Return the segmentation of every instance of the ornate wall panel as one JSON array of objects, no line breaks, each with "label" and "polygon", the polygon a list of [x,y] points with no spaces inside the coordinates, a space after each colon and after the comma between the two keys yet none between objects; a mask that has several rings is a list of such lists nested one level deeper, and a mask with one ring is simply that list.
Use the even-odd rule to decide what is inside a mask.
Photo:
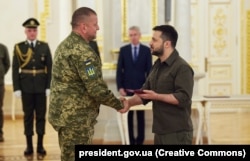
[{"label": "ornate wall panel", "polygon": [[122,41],[128,42],[128,30],[130,26],[135,25],[140,27],[142,35],[141,37],[141,41],[148,42],[151,38],[152,29],[156,24],[157,26],[158,18],[157,11],[158,5],[158,1],[156,0],[145,0],[142,4],[142,0],[122,0],[122,15]]},{"label": "ornate wall panel", "polygon": [[240,78],[237,75],[237,71],[235,69],[239,63],[236,58],[237,58],[236,54],[238,49],[236,38],[237,32],[237,7],[235,7],[236,1],[234,0],[210,0],[207,5],[208,5],[207,11],[208,19],[208,30],[207,28],[208,35],[207,52],[206,54],[208,59],[207,63],[208,75],[207,80],[208,94],[213,95],[227,95],[236,94],[239,90],[238,86],[240,85],[235,82],[239,82]]},{"label": "ornate wall panel", "polygon": [[128,43],[128,30],[130,26],[135,25],[140,27],[142,35],[141,40],[142,43],[148,46],[152,36],[152,28],[156,25],[160,25],[165,23],[165,17],[164,15],[165,11],[164,4],[165,0],[146,0],[142,2],[141,0],[112,0],[112,5],[109,12],[112,12],[112,15],[117,15],[112,17],[110,24],[110,36],[111,38],[110,45],[112,45],[112,49],[110,50],[112,55],[109,61],[113,63],[115,66],[118,58],[119,48],[124,45]]},{"label": "ornate wall panel", "polygon": [[210,13],[209,22],[210,20],[209,27],[209,31],[210,35],[209,40],[210,38],[209,50],[209,54],[211,59],[215,60],[220,61],[222,58],[224,62],[225,59],[230,60],[231,58],[231,54],[229,46],[230,46],[231,42],[231,36],[232,32],[231,25],[229,19],[231,18],[230,15],[231,9],[230,11],[229,5],[211,4],[210,5]]},{"label": "ornate wall panel", "polygon": [[212,95],[220,95],[218,96],[224,95],[228,95],[232,93],[232,84],[230,83],[226,83],[222,82],[220,83],[210,83],[209,86],[209,94]]},{"label": "ornate wall panel", "polygon": [[195,0],[191,0],[191,49],[192,59],[191,64],[195,71],[207,72],[206,78],[200,81],[199,86],[199,93],[211,95],[228,95],[237,93],[239,84],[234,83],[236,82],[240,82],[240,78],[238,76],[236,68],[241,63],[238,61],[236,53],[238,52],[237,35],[238,34],[237,27],[239,23],[237,23],[238,7],[237,0],[205,0],[201,1]]},{"label": "ornate wall panel", "polygon": [[201,46],[199,38],[200,29],[199,26],[200,26],[199,22],[199,7],[197,1],[193,1],[195,0],[191,1],[191,21],[192,19],[191,28],[191,50],[192,60],[192,64],[197,64],[199,66],[197,63],[201,62],[200,61],[201,52],[199,47]]},{"label": "ornate wall panel", "polygon": [[209,79],[216,80],[231,80],[232,78],[232,69],[231,65],[214,65],[210,67],[209,74]]}]

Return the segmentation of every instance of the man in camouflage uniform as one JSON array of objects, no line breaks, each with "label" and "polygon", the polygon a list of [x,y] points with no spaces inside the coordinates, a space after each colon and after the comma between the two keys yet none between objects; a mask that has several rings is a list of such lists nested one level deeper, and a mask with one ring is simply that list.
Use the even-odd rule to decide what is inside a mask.
[{"label": "man in camouflage uniform", "polygon": [[58,47],[55,53],[52,71],[51,90],[49,110],[49,121],[54,128],[58,133],[60,149],[61,149],[61,161],[75,161],[75,144],[91,144],[94,133],[94,126],[97,122],[96,119],[99,113],[100,104],[103,104],[112,107],[117,110],[123,109],[123,104],[108,88],[102,76],[101,61],[99,57],[91,47],[88,42],[96,37],[96,31],[99,29],[96,12],[89,8],[85,7],[81,7],[73,13],[71,25],[72,25],[72,32]]},{"label": "man in camouflage uniform", "polygon": [[50,49],[47,43],[42,41],[37,40],[38,29],[39,23],[35,18],[28,18],[23,24],[27,38],[27,40],[19,43],[14,46],[14,50],[12,68],[13,87],[16,97],[21,97],[24,114],[24,133],[26,137],[27,147],[24,153],[25,157],[33,154],[33,148],[32,137],[34,134],[33,128],[34,124],[34,117],[36,121],[36,133],[38,134],[37,147],[37,151],[38,155],[45,155],[46,152],[43,146],[43,137],[45,133],[46,111],[46,96],[48,96],[50,92],[51,71],[52,63],[52,58],[51,54]]},{"label": "man in camouflage uniform", "polygon": [[5,90],[5,83],[4,81],[5,75],[8,71],[10,67],[10,63],[9,54],[7,47],[3,44],[0,43],[0,142],[2,142],[4,141],[3,132],[4,118],[3,105]]}]

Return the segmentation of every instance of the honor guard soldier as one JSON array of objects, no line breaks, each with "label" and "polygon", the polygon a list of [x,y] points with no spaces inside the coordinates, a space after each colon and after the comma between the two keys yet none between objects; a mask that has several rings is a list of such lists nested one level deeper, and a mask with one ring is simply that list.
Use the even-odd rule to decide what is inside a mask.
[{"label": "honor guard soldier", "polygon": [[26,156],[33,155],[33,149],[32,136],[34,135],[33,124],[35,118],[36,124],[35,122],[36,127],[35,127],[37,135],[37,152],[38,156],[42,156],[46,155],[46,151],[43,146],[43,138],[45,133],[46,111],[46,96],[49,96],[50,90],[51,73],[52,63],[52,58],[50,49],[47,43],[42,41],[37,40],[39,22],[34,18],[30,18],[23,23],[23,27],[25,28],[26,40],[22,42],[15,44],[14,49],[12,69],[13,87],[15,96],[21,98],[22,102],[22,106],[24,113],[24,133],[26,137],[27,147],[23,154]]}]

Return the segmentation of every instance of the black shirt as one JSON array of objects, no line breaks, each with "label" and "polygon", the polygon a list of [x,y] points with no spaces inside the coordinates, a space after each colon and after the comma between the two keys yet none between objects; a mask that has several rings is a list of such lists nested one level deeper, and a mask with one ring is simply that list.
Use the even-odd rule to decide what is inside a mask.
[{"label": "black shirt", "polygon": [[[194,82],[193,77],[194,73],[192,69],[188,63],[184,59],[180,57],[177,50],[174,50],[172,54],[165,61],[161,63],[160,59],[156,60],[148,77],[144,85],[143,84],[143,89],[149,89],[161,94],[170,94],[172,93],[179,102],[179,105],[175,105],[159,101],[153,101],[153,130],[152,128],[153,133],[162,134],[185,131],[190,131],[193,129],[191,117],[191,109],[193,86]],[[145,104],[151,100],[143,100],[144,104]]]},{"label": "black shirt", "polygon": [[100,58],[100,54],[98,46],[96,41],[90,41],[89,44],[91,47]]}]

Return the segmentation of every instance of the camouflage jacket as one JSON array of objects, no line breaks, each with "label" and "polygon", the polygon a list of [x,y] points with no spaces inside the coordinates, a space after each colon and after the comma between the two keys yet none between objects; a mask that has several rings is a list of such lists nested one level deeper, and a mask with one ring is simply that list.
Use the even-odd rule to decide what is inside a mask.
[{"label": "camouflage jacket", "polygon": [[8,71],[10,67],[10,60],[8,50],[6,46],[0,43],[0,85],[4,85],[4,81],[5,75]]},{"label": "camouflage jacket", "polygon": [[57,131],[59,127],[66,126],[76,126],[83,125],[88,127],[92,126],[97,122],[96,118],[99,112],[100,104],[103,104],[114,108],[118,110],[123,108],[122,104],[108,88],[107,85],[103,79],[101,65],[101,60],[94,51],[89,45],[81,36],[76,34],[73,31],[58,47],[56,50],[53,62],[52,72],[51,89],[49,109],[49,121]]}]

